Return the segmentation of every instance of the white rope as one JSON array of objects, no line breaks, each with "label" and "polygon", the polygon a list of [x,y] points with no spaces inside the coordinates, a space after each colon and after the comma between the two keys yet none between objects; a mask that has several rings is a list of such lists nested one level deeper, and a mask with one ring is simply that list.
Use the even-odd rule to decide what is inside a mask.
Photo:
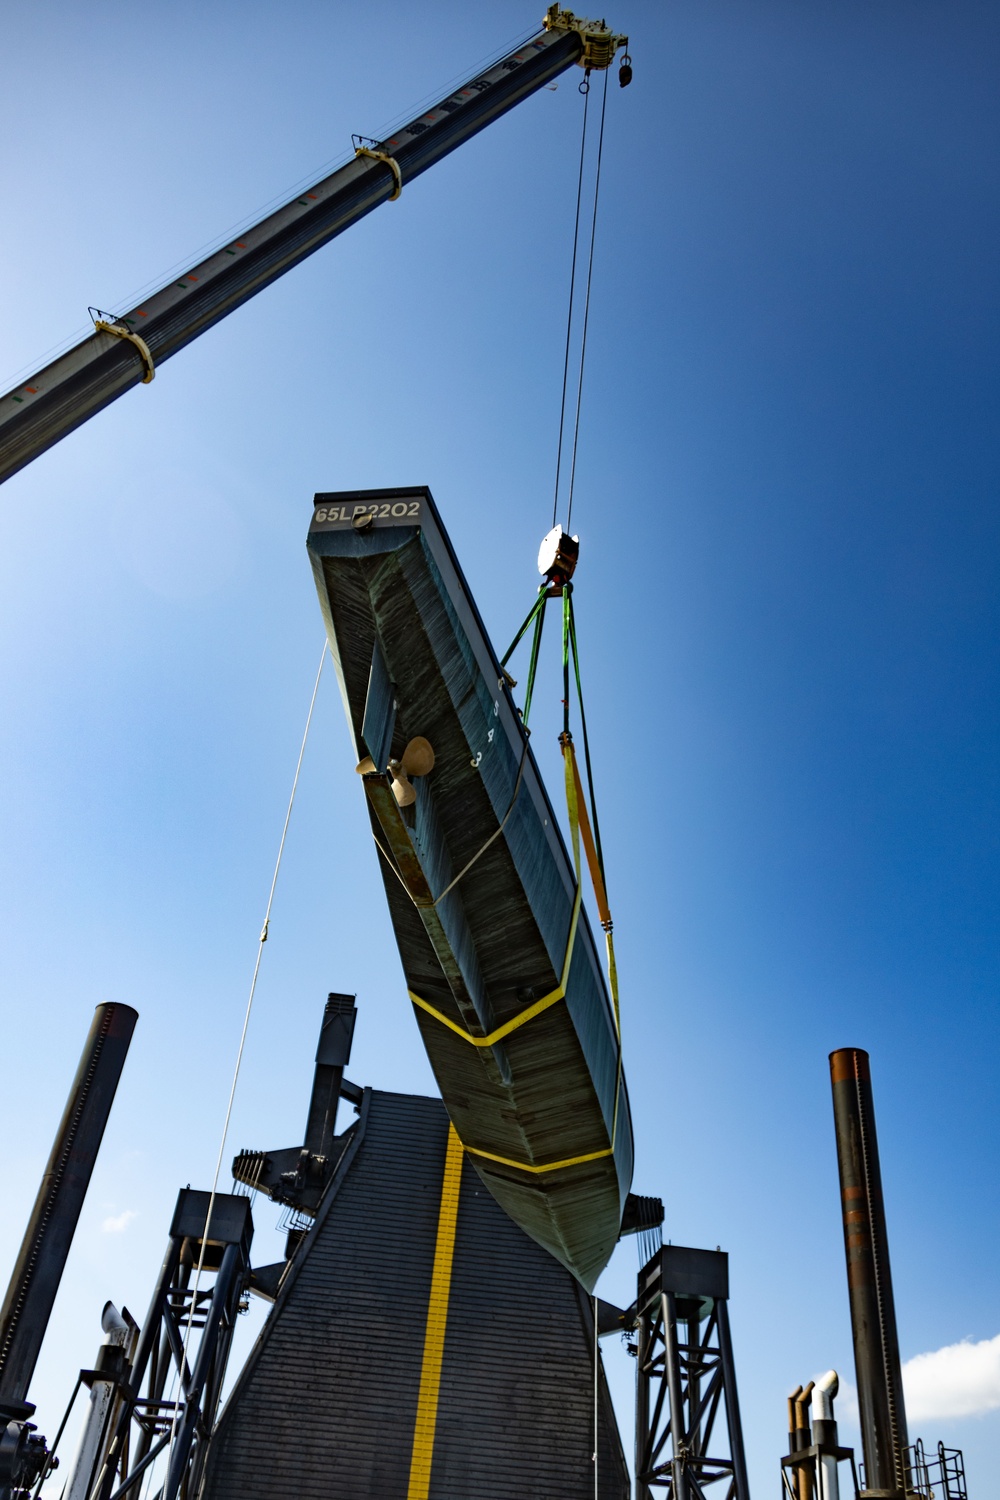
[{"label": "white rope", "polygon": [[[228,1135],[235,1096],[261,962],[263,946],[267,940],[270,916],[284,849],[327,650],[325,639],[310,702],[278,850],[261,930],[228,1101],[206,1218],[206,1232],[203,1236],[190,1302],[180,1365],[182,1374],[186,1366],[189,1343],[195,1315],[199,1287],[207,1246],[207,1234],[218,1190],[218,1183]],[[165,1472],[168,1476],[176,1431],[178,1401],[172,1417]],[[185,1394],[180,1390],[178,1396]]]},{"label": "white rope", "polygon": [[593,1294],[594,1341],[594,1494],[595,1500],[599,1500],[599,1364],[600,1358],[598,1316],[598,1299],[596,1294]]}]

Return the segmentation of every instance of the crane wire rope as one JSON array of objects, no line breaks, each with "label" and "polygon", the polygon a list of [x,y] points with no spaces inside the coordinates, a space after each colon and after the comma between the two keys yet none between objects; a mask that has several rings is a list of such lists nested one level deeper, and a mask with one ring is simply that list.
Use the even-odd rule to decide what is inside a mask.
[{"label": "crane wire rope", "polygon": [[[547,600],[561,593],[563,600],[562,654],[563,658],[563,732],[560,738],[568,774],[577,786],[585,814],[581,825],[598,907],[607,942],[609,982],[620,1048],[620,1019],[612,920],[607,902],[605,869],[582,684],[571,585],[567,576],[560,587],[549,587],[549,574],[500,664],[502,673],[517,646],[533,624],[525,698],[519,717],[526,731],[531,708]],[[604,75],[595,169],[579,361],[577,370],[567,500],[567,532],[571,525],[580,429],[606,117],[608,71]],[[552,517],[552,527],[556,528],[565,439],[574,308],[577,300],[577,281],[589,111],[590,69],[580,86],[584,100],[560,408]],[[589,828],[570,730],[570,673],[571,661],[580,714],[590,816]]]},{"label": "crane wire rope", "polygon": [[573,242],[564,362],[553,503],[552,526],[556,525],[560,481],[570,358],[579,235],[580,216],[582,200],[589,101],[589,71],[585,82],[586,88],[581,84],[584,95],[584,105]]},{"label": "crane wire rope", "polygon": [[[571,580],[577,554],[574,548],[568,570],[558,551],[558,542],[554,562],[547,568],[540,553],[539,568],[545,579],[510,646],[500,661],[500,686],[516,687],[506,665],[521,641],[531,631],[528,672],[520,718],[525,751],[547,602],[551,598],[562,598],[562,692],[563,722],[559,742],[563,758],[567,806],[576,873],[576,894],[571,926],[571,946],[582,894],[581,842],[589,871],[606,946],[608,993],[617,1054],[613,1120],[610,1147],[596,1155],[615,1154],[623,1071],[620,1001],[611,912],[608,900],[587,721],[584,705]],[[565,441],[574,309],[577,304],[577,274],[580,257],[580,231],[586,163],[590,69],[580,86],[584,102],[578,178],[553,503],[553,536],[563,532],[557,520]],[[569,478],[567,527],[570,523],[577,462],[607,102],[607,75],[605,71],[595,169],[579,361],[577,368]],[[413,1002],[478,1047],[488,1045],[565,997],[572,946],[568,948],[561,985],[487,1037],[473,1037],[410,990]],[[579,770],[571,729],[571,685],[575,679],[586,770],[586,788]],[[595,1308],[595,1432],[593,1457],[596,1488],[598,1481],[599,1375]],[[512,801],[498,833],[506,822],[519,788],[519,777]]]},{"label": "crane wire rope", "polygon": [[[579,251],[580,225],[585,167],[590,85],[589,70],[580,88],[584,95],[584,105],[570,275],[570,288],[568,305],[552,515],[552,527],[556,525],[562,471],[573,325]],[[608,72],[605,68],[604,73],[587,272],[580,356],[577,378],[573,435],[567,505],[567,532],[570,527],[575,479],[593,268],[607,101]]]},{"label": "crane wire rope", "polygon": [[[201,1275],[203,1270],[213,1209],[218,1192],[218,1185],[258,979],[264,945],[267,941],[270,917],[288,831],[328,647],[325,639],[313,687],[275,863],[256,955],[235,1063],[215,1169],[188,1312],[180,1364],[181,1377],[186,1368],[189,1344],[194,1323]],[[169,1476],[177,1424],[178,1401],[172,1415],[165,1474]]]},{"label": "crane wire rope", "polygon": [[589,314],[602,161],[608,85],[608,70],[604,69],[603,89],[595,179],[595,183],[584,310],[571,463],[567,509],[567,531],[571,531],[571,521],[576,469]]}]

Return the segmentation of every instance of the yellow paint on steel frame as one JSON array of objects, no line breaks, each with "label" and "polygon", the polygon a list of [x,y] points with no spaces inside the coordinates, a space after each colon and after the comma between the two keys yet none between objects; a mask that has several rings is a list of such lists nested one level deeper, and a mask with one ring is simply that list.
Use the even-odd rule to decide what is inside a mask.
[{"label": "yellow paint on steel frame", "polygon": [[452,1266],[456,1235],[463,1153],[463,1147],[453,1125],[449,1124],[435,1251],[431,1282],[407,1496],[407,1500],[428,1500],[444,1348],[450,1294]]}]

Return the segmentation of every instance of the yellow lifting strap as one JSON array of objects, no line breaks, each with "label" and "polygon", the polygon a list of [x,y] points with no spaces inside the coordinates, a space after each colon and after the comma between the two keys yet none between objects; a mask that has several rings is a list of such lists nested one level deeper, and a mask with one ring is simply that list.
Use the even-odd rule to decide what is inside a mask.
[{"label": "yellow lifting strap", "polygon": [[394,178],[394,186],[388,201],[395,201],[401,196],[403,184],[401,170],[397,161],[388,153],[363,146],[355,148],[356,157],[364,157],[383,162],[390,167]]},{"label": "yellow lifting strap", "polygon": [[[606,938],[608,976],[620,1053],[620,1013],[617,972],[613,944],[613,926],[602,873],[588,814],[581,780],[572,739],[567,734],[562,740],[566,769],[566,787],[570,821],[575,844],[577,838],[576,829],[578,824],[582,836],[601,922]],[[579,881],[579,858],[577,853],[577,868]]]},{"label": "yellow lifting strap", "polygon": [[139,353],[143,363],[144,371],[141,383],[149,383],[154,379],[155,371],[152,354],[144,340],[139,335],[123,325],[110,323],[103,319],[95,319],[94,325],[97,332],[104,332],[133,344]]}]

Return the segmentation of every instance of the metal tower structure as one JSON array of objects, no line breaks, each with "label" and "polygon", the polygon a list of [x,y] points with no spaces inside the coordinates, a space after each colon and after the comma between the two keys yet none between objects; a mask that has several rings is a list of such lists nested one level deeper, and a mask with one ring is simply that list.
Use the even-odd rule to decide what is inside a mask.
[{"label": "metal tower structure", "polygon": [[[653,1500],[654,1491],[664,1491],[670,1500],[702,1500],[709,1485],[720,1500],[750,1500],[728,1315],[728,1254],[670,1245],[661,1248],[640,1271],[634,1319],[637,1331],[636,1500]],[[721,1437],[727,1451],[721,1454],[717,1445]]]},{"label": "metal tower structure", "polygon": [[170,1231],[167,1250],[131,1365],[123,1361],[116,1388],[122,1400],[114,1427],[94,1454],[92,1472],[85,1477],[74,1474],[74,1483],[93,1500],[122,1500],[132,1493],[161,1455],[166,1455],[165,1474],[158,1500],[174,1500],[180,1491],[193,1497],[198,1491],[220,1397],[236,1318],[246,1287],[253,1228],[249,1198],[187,1189],[180,1191]]}]

